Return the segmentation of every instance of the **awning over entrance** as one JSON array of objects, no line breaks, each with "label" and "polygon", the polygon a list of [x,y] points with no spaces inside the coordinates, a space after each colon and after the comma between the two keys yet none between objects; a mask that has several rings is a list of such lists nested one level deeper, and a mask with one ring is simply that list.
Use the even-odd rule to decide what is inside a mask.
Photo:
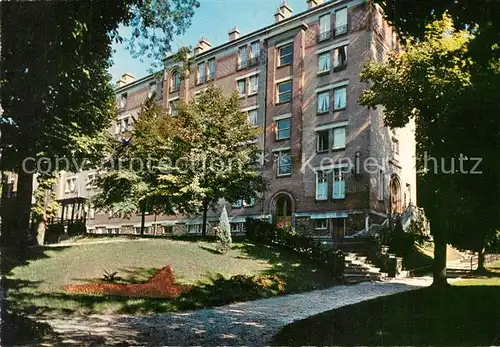
[{"label": "awning over entrance", "polygon": [[315,219],[330,219],[341,218],[345,218],[349,215],[345,212],[306,212],[304,213],[295,213],[295,217],[309,217],[314,220]]}]

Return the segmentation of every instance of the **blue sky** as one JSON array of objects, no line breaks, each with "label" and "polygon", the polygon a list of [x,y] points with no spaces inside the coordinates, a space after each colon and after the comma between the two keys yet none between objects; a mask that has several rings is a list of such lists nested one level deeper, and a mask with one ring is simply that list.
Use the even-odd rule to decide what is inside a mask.
[{"label": "blue sky", "polygon": [[[177,38],[172,45],[173,51],[182,46],[195,45],[202,36],[207,37],[213,47],[228,41],[228,31],[236,25],[240,31],[240,36],[247,34],[260,28],[274,23],[274,14],[283,0],[199,0],[201,5],[196,11],[191,24],[184,35]],[[142,62],[138,59],[133,59],[123,45],[114,44],[113,48],[117,51],[113,56],[114,64],[110,70],[114,82],[118,80],[119,76],[126,71],[132,73],[136,79],[147,75],[151,62],[146,60]],[[287,2],[295,14],[302,12],[307,9],[306,0],[288,0]],[[130,32],[128,28],[121,27],[120,32],[123,36],[128,37]]]}]

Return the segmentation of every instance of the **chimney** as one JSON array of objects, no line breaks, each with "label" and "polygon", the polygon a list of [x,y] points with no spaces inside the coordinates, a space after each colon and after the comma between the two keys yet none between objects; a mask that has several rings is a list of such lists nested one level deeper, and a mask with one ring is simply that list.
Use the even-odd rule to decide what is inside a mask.
[{"label": "chimney", "polygon": [[117,81],[116,86],[118,88],[119,88],[134,81],[135,78],[134,77],[132,74],[127,72],[127,73],[122,74],[121,78]]},{"label": "chimney", "polygon": [[229,40],[230,42],[235,40],[239,38],[239,35],[240,33],[237,27],[236,26],[228,32]]},{"label": "chimney", "polygon": [[321,4],[323,4],[323,0],[307,0],[308,8],[309,9],[310,9],[317,6]]},{"label": "chimney", "polygon": [[197,44],[194,49],[194,54],[197,55],[201,54],[201,53],[206,51],[211,48],[211,44],[206,38],[202,37]]},{"label": "chimney", "polygon": [[293,10],[287,3],[286,0],[283,0],[282,5],[280,6],[275,14],[275,22],[277,23],[281,21],[290,17],[291,17]]}]

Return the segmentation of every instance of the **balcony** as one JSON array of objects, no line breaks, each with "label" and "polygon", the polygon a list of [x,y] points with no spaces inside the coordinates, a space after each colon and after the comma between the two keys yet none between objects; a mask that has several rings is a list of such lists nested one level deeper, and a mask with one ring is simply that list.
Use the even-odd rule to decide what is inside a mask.
[{"label": "balcony", "polygon": [[341,36],[345,34],[347,34],[348,30],[348,26],[346,25],[341,26],[335,27],[334,32],[334,36],[336,37]]},{"label": "balcony", "polygon": [[329,31],[320,32],[317,36],[317,39],[318,43],[321,42],[325,41],[333,37],[333,34],[331,30],[327,30]]}]

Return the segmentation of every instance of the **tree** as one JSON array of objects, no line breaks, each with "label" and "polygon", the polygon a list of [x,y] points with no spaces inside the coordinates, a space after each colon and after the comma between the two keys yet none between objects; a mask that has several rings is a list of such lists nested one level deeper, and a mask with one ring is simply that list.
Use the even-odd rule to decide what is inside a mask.
[{"label": "tree", "polygon": [[256,161],[260,151],[254,141],[260,131],[249,123],[247,115],[240,111],[239,100],[237,93],[226,98],[218,87],[210,86],[206,91],[201,93],[195,100],[187,104],[181,103],[178,112],[179,128],[175,141],[178,165],[173,165],[171,173],[159,177],[161,184],[158,190],[164,190],[168,196],[173,193],[183,196],[178,199],[180,209],[188,213],[202,213],[203,217],[202,235],[206,235],[207,216],[209,208],[215,208],[221,199],[232,202],[242,198],[254,198],[267,187],[266,181],[261,174]]},{"label": "tree", "polygon": [[218,245],[217,247],[220,252],[223,253],[227,252],[231,247],[232,240],[231,233],[230,225],[226,208],[224,205],[220,217],[220,222],[219,226],[214,228],[216,234],[218,238]]},{"label": "tree", "polygon": [[[12,171],[18,174],[17,197],[15,201],[17,215],[13,218],[3,215],[2,239],[4,243],[13,246],[25,244],[29,227],[33,177],[32,173],[40,169],[34,163],[42,157],[47,158],[43,167],[48,173],[52,171],[48,163],[59,157],[75,158],[77,163],[85,158],[90,161],[97,160],[101,151],[99,144],[93,142],[94,136],[107,127],[115,113],[114,91],[107,71],[111,63],[111,44],[113,40],[123,40],[117,33],[118,24],[132,27],[132,36],[128,41],[128,46],[133,54],[153,56],[160,62],[170,47],[172,36],[183,32],[189,24],[195,8],[200,5],[194,0],[157,1],[153,0],[106,1],[34,2],[2,2],[2,49],[1,62],[2,76],[1,101],[4,112],[2,119],[12,119],[12,123],[0,121],[2,134],[0,146],[2,153],[2,171]],[[75,167],[67,167],[68,171],[77,171]],[[23,163],[26,158],[35,159]]]},{"label": "tree", "polygon": [[437,158],[434,167],[428,169],[426,160],[417,160],[417,168],[421,177],[420,194],[430,221],[435,242],[434,285],[446,284],[446,253],[447,235],[453,228],[454,219],[465,206],[462,199],[467,193],[461,184],[467,179],[457,170],[448,171],[444,158],[450,165],[450,160],[459,156],[463,148],[460,144],[468,130],[458,117],[460,113],[464,98],[471,86],[471,76],[472,62],[466,53],[471,36],[469,32],[456,30],[450,17],[445,14],[442,19],[428,25],[424,38],[419,41],[408,39],[400,54],[391,54],[387,62],[368,62],[361,73],[361,81],[371,82],[371,87],[363,92],[360,100],[363,105],[374,107],[381,104],[384,108],[385,123],[391,127],[403,127],[410,119],[415,118],[416,130],[417,154]]}]

